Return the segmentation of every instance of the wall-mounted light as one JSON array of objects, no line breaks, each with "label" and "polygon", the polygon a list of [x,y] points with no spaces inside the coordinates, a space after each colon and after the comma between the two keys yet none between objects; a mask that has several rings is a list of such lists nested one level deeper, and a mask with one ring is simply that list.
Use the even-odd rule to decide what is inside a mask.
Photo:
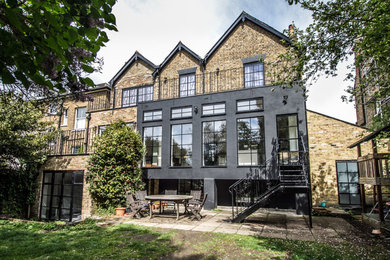
[{"label": "wall-mounted light", "polygon": [[194,110],[195,114],[199,113],[198,112],[198,107],[196,106],[195,105]]},{"label": "wall-mounted light", "polygon": [[219,71],[220,71],[218,67],[216,70],[216,74],[219,75]]},{"label": "wall-mounted light", "polygon": [[168,83],[167,82],[167,77],[164,77],[164,84]]},{"label": "wall-mounted light", "polygon": [[282,101],[285,106],[287,103],[288,96],[283,96],[283,101]]}]

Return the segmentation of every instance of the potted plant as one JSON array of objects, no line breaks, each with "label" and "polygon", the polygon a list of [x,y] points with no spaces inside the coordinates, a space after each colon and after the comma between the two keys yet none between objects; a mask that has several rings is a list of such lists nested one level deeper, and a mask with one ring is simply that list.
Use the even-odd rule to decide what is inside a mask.
[{"label": "potted plant", "polygon": [[116,208],[116,216],[120,217],[124,216],[126,209],[127,208],[123,207],[120,206]]}]

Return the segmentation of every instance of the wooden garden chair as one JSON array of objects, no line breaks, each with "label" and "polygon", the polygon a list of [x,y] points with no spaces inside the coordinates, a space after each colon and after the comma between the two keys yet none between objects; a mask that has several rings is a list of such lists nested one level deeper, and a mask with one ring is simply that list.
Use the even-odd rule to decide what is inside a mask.
[{"label": "wooden garden chair", "polygon": [[[177,190],[165,190],[164,193],[166,195],[177,195]],[[163,202],[165,203],[161,203],[167,206],[173,206],[173,210],[176,211],[176,204],[173,202]],[[164,206],[162,209],[164,210]]]},{"label": "wooden garden chair", "polygon": [[203,200],[198,203],[192,204],[190,204],[187,208],[188,212],[189,212],[195,216],[198,220],[201,220],[202,216],[200,213],[203,208],[205,202],[208,194],[206,194],[208,193],[204,194]]},{"label": "wooden garden chair", "polygon": [[145,190],[141,190],[143,191],[135,191],[135,197],[136,201],[145,206],[145,208],[148,208],[149,207],[149,203],[148,202],[145,198],[147,195],[147,191]]},{"label": "wooden garden chair", "polygon": [[137,215],[138,215],[141,217],[143,217],[142,210],[146,209],[145,208],[144,205],[143,205],[137,201],[135,201],[132,194],[127,194],[125,195],[127,202],[127,208],[129,208],[131,210],[132,216],[133,217]]}]

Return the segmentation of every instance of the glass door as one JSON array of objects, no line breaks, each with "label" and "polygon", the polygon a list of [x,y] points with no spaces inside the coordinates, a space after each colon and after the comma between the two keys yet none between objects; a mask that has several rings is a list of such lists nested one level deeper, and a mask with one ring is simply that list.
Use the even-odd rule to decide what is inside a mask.
[{"label": "glass door", "polygon": [[41,218],[47,220],[77,221],[81,219],[81,215],[83,180],[83,171],[57,171],[53,172],[44,172],[43,186],[42,189],[41,212]]},{"label": "glass door", "polygon": [[360,193],[358,180],[358,176],[357,161],[338,161],[336,162],[338,186],[339,200],[339,205],[360,205]]}]

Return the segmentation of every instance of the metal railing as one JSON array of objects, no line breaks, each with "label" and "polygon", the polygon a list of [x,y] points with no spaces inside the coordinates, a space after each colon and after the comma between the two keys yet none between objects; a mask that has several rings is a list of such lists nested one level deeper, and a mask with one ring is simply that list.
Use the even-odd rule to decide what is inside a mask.
[{"label": "metal railing", "polygon": [[103,92],[98,92],[90,94],[90,99],[88,102],[87,106],[87,110],[88,112],[92,112],[109,109],[111,107],[110,102],[110,92],[108,91],[101,91]]},{"label": "metal railing", "polygon": [[61,131],[56,139],[48,144],[48,155],[78,155],[89,154],[94,152],[93,148],[93,144],[95,139],[98,135],[97,127],[94,127],[87,130],[65,130]]},{"label": "metal railing", "polygon": [[[285,161],[280,161],[280,143],[278,139],[273,139],[273,149],[271,158],[266,161],[265,165],[254,169],[252,167],[249,173],[243,178],[237,181],[229,187],[229,192],[231,193],[232,203],[232,219],[234,219],[263,198],[267,198],[280,187],[281,184],[291,187],[297,186],[301,187],[305,187],[309,185],[308,176],[308,154],[303,137],[303,135],[296,139],[299,140],[299,146],[298,157],[296,161],[294,160],[292,164],[286,164]],[[282,169],[281,167],[296,167],[291,169],[286,168]]]},{"label": "metal railing", "polygon": [[[218,69],[214,71],[201,73],[195,75],[191,82],[180,82],[180,77],[170,78],[161,78],[153,83],[153,101],[178,98],[183,97],[201,95],[213,93],[230,91],[247,88],[260,87],[268,86],[272,84],[272,77],[270,72],[264,75],[264,80],[258,81],[245,82],[245,76],[243,67],[222,70]],[[122,96],[123,90],[118,88],[115,95],[115,107],[122,107],[131,106],[130,104],[122,105]],[[138,95],[136,96],[132,105],[136,105],[138,102]],[[148,87],[152,85],[144,85]]]}]

